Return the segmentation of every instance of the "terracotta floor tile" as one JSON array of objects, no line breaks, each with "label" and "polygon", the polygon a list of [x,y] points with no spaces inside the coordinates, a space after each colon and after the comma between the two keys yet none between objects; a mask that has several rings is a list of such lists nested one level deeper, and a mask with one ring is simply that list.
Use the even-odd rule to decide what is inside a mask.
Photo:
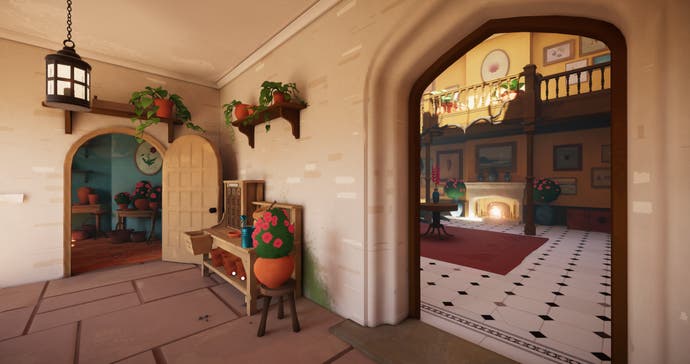
[{"label": "terracotta floor tile", "polygon": [[74,356],[76,341],[77,323],[66,325],[24,336],[23,336],[0,342],[0,362],[16,364],[31,363],[74,364]]},{"label": "terracotta floor tile", "polygon": [[333,363],[338,364],[374,364],[375,362],[366,356],[356,349],[352,349],[344,355],[333,362]]},{"label": "terracotta floor tile", "polygon": [[155,358],[152,352],[153,351],[147,351],[142,353],[123,360],[116,363],[121,364],[156,364]]},{"label": "terracotta floor tile", "polygon": [[44,286],[45,282],[39,282],[20,286],[1,288],[0,291],[0,312],[14,309],[22,307],[33,306],[37,301]]},{"label": "terracotta floor tile", "polygon": [[127,294],[87,303],[56,310],[36,315],[29,331],[34,332],[61,325],[71,322],[76,322],[87,318],[104,314],[141,304],[135,292]]},{"label": "terracotta floor tile", "polygon": [[190,268],[195,265],[157,261],[148,263],[136,264],[129,266],[113,268],[68,278],[50,281],[44,297],[50,297],[63,294],[100,287],[106,285],[147,277],[159,274],[163,274]]},{"label": "terracotta floor tile", "polygon": [[65,307],[89,302],[133,292],[134,292],[134,288],[131,282],[125,282],[68,294],[45,298],[42,301],[38,311],[40,313]]},{"label": "terracotta floor tile", "polygon": [[[100,316],[89,318],[82,321],[80,347],[80,363],[90,363],[113,362],[144,351],[201,331],[237,318],[237,316],[208,289],[199,290],[163,299]],[[207,320],[198,318],[207,316]]]},{"label": "terracotta floor tile", "polygon": [[136,280],[135,283],[145,302],[186,292],[218,284],[209,277],[203,277],[199,269],[189,269],[187,270]]},{"label": "terracotta floor tile", "polygon": [[328,332],[328,328],[344,319],[303,298],[297,301],[297,308],[301,329],[297,334],[292,331],[289,310],[286,310],[286,318],[282,320],[276,319],[277,308],[273,306],[269,312],[265,336],[258,338],[256,334],[260,319],[259,315],[241,318],[164,346],[161,349],[168,364],[181,363],[226,363],[230,361],[240,363],[269,363],[273,362],[290,363],[321,363],[346,349],[348,345]]},{"label": "terracotta floor tile", "polygon": [[0,340],[2,340],[21,335],[33,311],[33,307],[27,307],[0,313]]}]

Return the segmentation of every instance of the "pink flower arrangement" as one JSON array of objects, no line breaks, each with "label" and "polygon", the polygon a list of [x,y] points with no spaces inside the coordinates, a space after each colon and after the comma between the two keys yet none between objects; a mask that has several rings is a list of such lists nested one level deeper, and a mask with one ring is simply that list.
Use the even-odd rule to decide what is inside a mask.
[{"label": "pink flower arrangement", "polygon": [[114,201],[118,204],[129,204],[131,201],[131,196],[129,192],[118,192],[114,197]]},{"label": "pink flower arrangement", "polygon": [[160,186],[155,186],[150,190],[149,197],[149,201],[152,202],[160,202],[162,197],[162,187]]},{"label": "pink flower arrangement", "polygon": [[276,208],[272,208],[262,214],[254,223],[254,232],[252,233],[253,245],[256,250],[257,256],[264,258],[278,258],[286,256],[293,250],[295,226],[289,220],[287,215],[284,209]]},{"label": "pink flower arrangement", "polygon": [[561,192],[561,187],[554,181],[550,179],[546,178],[541,178],[534,181],[533,186],[533,198],[535,202],[549,203],[557,199]]},{"label": "pink flower arrangement", "polygon": [[452,199],[456,200],[459,199],[464,198],[466,190],[466,186],[462,180],[452,179],[448,179],[444,187],[444,191],[445,195]]},{"label": "pink flower arrangement", "polygon": [[138,181],[135,186],[135,190],[133,195],[133,199],[148,199],[151,192],[152,187],[150,183],[151,182],[145,181]]},{"label": "pink flower arrangement", "polygon": [[431,172],[431,179],[437,188],[440,183],[440,170],[437,166],[433,166]]}]

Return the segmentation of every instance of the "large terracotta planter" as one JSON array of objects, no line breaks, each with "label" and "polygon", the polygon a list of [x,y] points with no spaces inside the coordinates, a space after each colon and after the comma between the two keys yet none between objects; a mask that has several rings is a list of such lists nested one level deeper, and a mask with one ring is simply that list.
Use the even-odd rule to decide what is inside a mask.
[{"label": "large terracotta planter", "polygon": [[92,189],[87,186],[83,186],[77,189],[77,196],[80,204],[84,205],[89,203],[88,195],[92,193]]},{"label": "large terracotta planter", "polygon": [[236,263],[241,259],[236,256],[228,252],[224,251],[222,251],[222,256],[223,264],[225,271],[228,276],[234,276],[237,274]]},{"label": "large terracotta planter", "polygon": [[128,203],[120,203],[122,204],[118,204],[118,210],[127,210],[129,205]]},{"label": "large terracotta planter", "polygon": [[223,253],[222,255],[223,250],[219,248],[216,248],[211,250],[211,260],[212,264],[214,267],[218,267],[223,265]]},{"label": "large terracotta planter", "polygon": [[246,104],[240,104],[236,106],[235,107],[235,111],[234,111],[236,119],[240,120],[245,118],[249,116],[250,115],[250,111],[249,107],[252,105]]},{"label": "large terracotta planter", "polygon": [[274,91],[276,92],[273,92],[273,104],[285,103],[285,97],[284,93],[278,91]]},{"label": "large terracotta planter", "polygon": [[149,210],[150,207],[148,199],[137,199],[133,201],[135,206],[138,210]]},{"label": "large terracotta planter", "polygon": [[254,265],[254,272],[257,280],[267,287],[275,289],[279,287],[290,278],[294,269],[294,260],[292,256],[288,255],[288,256],[273,259],[269,258],[264,258],[258,257]]},{"label": "large terracotta planter", "polygon": [[158,110],[156,112],[156,116],[166,118],[171,118],[172,114],[173,103],[171,100],[167,99],[163,99],[155,98],[153,101],[156,106],[158,106]]}]

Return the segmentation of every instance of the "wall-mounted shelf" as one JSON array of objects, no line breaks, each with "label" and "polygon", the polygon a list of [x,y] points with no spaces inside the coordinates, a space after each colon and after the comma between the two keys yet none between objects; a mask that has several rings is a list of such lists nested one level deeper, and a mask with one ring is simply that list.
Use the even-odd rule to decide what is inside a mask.
[{"label": "wall-mounted shelf", "polygon": [[294,135],[295,139],[300,139],[300,111],[308,106],[304,104],[288,103],[281,103],[270,106],[265,110],[258,112],[249,121],[247,118],[234,121],[232,125],[238,128],[240,132],[247,135],[249,144],[251,148],[254,148],[254,140],[255,126],[280,117],[286,120],[291,124],[293,137]]},{"label": "wall-mounted shelf", "polygon": [[[91,105],[91,109],[90,113],[129,118],[136,117],[133,105],[129,104],[100,100],[95,95]],[[183,125],[182,121],[176,119],[160,118],[160,122],[167,124],[168,130],[168,142],[172,143],[174,139],[174,125]],[[65,134],[72,134],[72,128],[74,113],[73,111],[65,110]],[[49,107],[43,102],[41,103],[45,107]]]}]

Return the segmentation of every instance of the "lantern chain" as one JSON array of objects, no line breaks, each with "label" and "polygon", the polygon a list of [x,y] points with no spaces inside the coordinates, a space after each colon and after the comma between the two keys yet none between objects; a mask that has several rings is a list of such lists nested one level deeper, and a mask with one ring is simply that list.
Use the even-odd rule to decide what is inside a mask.
[{"label": "lantern chain", "polygon": [[68,48],[72,48],[72,50],[75,46],[75,44],[71,39],[71,35],[72,27],[71,29],[72,21],[71,17],[72,5],[72,0],[67,0],[67,39],[63,41],[63,45]]}]

